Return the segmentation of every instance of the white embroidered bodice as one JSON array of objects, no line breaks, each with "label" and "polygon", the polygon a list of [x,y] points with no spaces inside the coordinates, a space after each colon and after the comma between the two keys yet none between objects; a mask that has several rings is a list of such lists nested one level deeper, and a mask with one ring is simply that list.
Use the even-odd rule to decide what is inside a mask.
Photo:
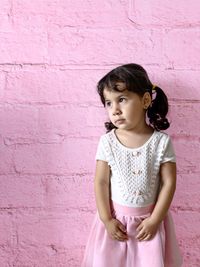
[{"label": "white embroidered bodice", "polygon": [[115,133],[115,128],[108,133],[101,136],[98,146],[96,156],[96,160],[102,160],[107,162],[111,169],[110,183],[111,187],[111,199],[117,203],[132,207],[143,207],[155,203],[158,194],[160,183],[159,171],[160,169],[160,164],[169,161],[175,162],[176,160],[172,143],[170,137],[165,133],[155,131],[145,144],[137,148],[129,148],[120,143]]}]

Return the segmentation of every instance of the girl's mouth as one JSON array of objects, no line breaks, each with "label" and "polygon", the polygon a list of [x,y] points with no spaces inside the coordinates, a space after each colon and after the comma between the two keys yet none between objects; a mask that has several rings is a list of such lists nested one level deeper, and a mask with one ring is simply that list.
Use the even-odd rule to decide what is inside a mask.
[{"label": "girl's mouth", "polygon": [[126,120],[124,119],[120,119],[115,121],[116,124],[120,124],[124,122]]}]

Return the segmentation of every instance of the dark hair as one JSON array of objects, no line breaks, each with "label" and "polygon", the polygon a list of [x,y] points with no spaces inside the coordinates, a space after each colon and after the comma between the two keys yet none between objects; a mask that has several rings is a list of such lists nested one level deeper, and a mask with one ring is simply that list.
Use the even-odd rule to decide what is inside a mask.
[{"label": "dark hair", "polygon": [[[168,101],[167,97],[161,88],[157,86],[154,87],[155,91],[155,98],[153,92],[152,94],[153,85],[150,80],[146,71],[143,67],[137,64],[131,63],[133,64],[128,64],[120,66],[114,69],[108,73],[98,82],[97,86],[97,90],[102,102],[105,108],[105,101],[103,93],[104,89],[112,90],[117,91],[121,91],[118,86],[120,82],[124,83],[126,90],[136,93],[142,97],[145,93],[145,92],[149,92],[153,101],[147,110],[147,115],[149,119],[149,123],[151,124],[153,128],[159,131],[162,130],[166,130],[170,125],[166,116],[168,112]],[[110,122],[106,122],[105,126],[108,132],[114,128],[117,128]]]}]

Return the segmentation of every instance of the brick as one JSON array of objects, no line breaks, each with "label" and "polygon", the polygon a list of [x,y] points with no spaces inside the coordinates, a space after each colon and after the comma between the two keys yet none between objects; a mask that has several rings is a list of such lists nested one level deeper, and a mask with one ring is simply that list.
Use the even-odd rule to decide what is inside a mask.
[{"label": "brick", "polygon": [[4,97],[5,83],[5,74],[2,72],[0,72],[0,104],[2,102]]},{"label": "brick", "polygon": [[11,8],[12,4],[10,0],[3,0],[1,1],[0,18],[0,32],[10,32],[12,29],[11,11]]},{"label": "brick", "polygon": [[9,72],[7,78],[7,83],[5,93],[5,101],[11,103],[39,103],[43,104],[46,103],[51,104],[67,102],[77,103],[88,102],[93,102],[95,101],[100,103],[99,98],[96,92],[96,85],[98,81],[106,72],[105,70],[83,70],[79,69],[71,70],[64,69],[61,71],[48,70],[42,71],[17,71]]},{"label": "brick", "polygon": [[[164,63],[168,68],[183,69],[199,69],[200,63],[199,64],[199,59],[197,55],[199,54],[200,40],[200,30],[197,28],[191,29],[179,29],[169,30],[165,35],[163,39],[164,46],[163,50],[164,56]],[[195,42],[192,42],[192,50],[191,47],[191,40],[195,40]]]},{"label": "brick", "polygon": [[50,136],[54,134],[61,135],[67,135],[69,132],[70,124],[70,120],[71,116],[72,116],[78,119],[77,124],[84,118],[84,116],[80,117],[77,116],[82,114],[78,113],[71,113],[71,110],[70,105],[66,104],[67,105],[51,106],[41,106],[39,109],[39,119],[38,123],[40,134],[40,138],[44,136],[44,137],[48,135]]},{"label": "brick", "polygon": [[130,24],[130,21],[128,20],[126,3],[122,1],[118,0],[106,1],[82,1],[82,6],[80,10],[79,6],[80,2],[74,1],[64,0],[60,1],[56,0],[52,1],[44,0],[46,1],[35,1],[31,4],[26,1],[16,0],[13,4],[13,12],[14,16],[15,26],[22,28],[26,30],[44,30],[53,26],[56,25],[60,27],[75,27],[90,26],[95,25],[96,27],[101,26],[109,26],[109,27],[118,25],[119,26],[123,25],[125,26]]},{"label": "brick", "polygon": [[[89,228],[85,226],[87,221],[91,222],[91,218],[93,218],[94,214],[88,217],[82,216],[81,212],[77,210],[72,210],[68,209],[64,212],[55,208],[51,211],[38,211],[26,212],[19,214],[15,222],[18,226],[18,241],[19,246],[23,246],[25,244],[29,246],[33,245],[37,247],[39,246],[42,247],[53,245],[59,248],[64,248],[73,249],[73,248],[81,245],[84,241],[83,236],[86,235],[86,231]],[[81,236],[80,233],[84,233]]]},{"label": "brick", "polygon": [[94,174],[93,173],[85,175],[87,174],[65,176],[47,176],[43,179],[46,184],[47,191],[45,201],[46,206],[58,206],[71,208],[75,209],[78,207],[85,210],[95,210],[96,204],[95,205],[94,188]]},{"label": "brick", "polygon": [[177,140],[174,144],[175,149],[177,157],[177,169],[178,167],[180,173],[186,173],[189,175],[191,175],[191,173],[198,173],[200,170],[199,165],[196,163],[199,161],[199,157],[200,155],[196,152],[199,151],[199,147],[200,145],[198,140],[189,140],[191,139],[186,137],[183,139]]},{"label": "brick", "polygon": [[6,267],[10,265],[11,265],[11,264],[13,260],[11,256],[12,254],[13,256],[13,250],[10,246],[9,243],[6,247],[6,245],[0,246],[0,266],[6,266]]},{"label": "brick", "polygon": [[41,135],[44,134],[50,134],[54,133],[55,134],[68,135],[72,134],[79,133],[80,135],[90,127],[96,128],[94,127],[103,125],[107,118],[105,111],[102,107],[87,106],[75,105],[65,104],[67,105],[51,106],[46,106],[40,107],[38,112],[39,114],[39,131],[41,131]]},{"label": "brick", "polygon": [[182,70],[170,69],[165,69],[163,70],[160,66],[158,67],[148,67],[147,65],[147,71],[149,72],[149,76],[150,76],[153,84],[156,84],[162,88],[169,98],[170,100],[179,101],[193,101],[200,100],[199,90],[198,88],[200,81],[200,71],[198,70],[186,69],[188,70],[180,69]]},{"label": "brick", "polygon": [[12,148],[5,147],[4,140],[0,134],[0,174],[4,174],[15,173],[15,171],[13,163],[13,152]]},{"label": "brick", "polygon": [[69,138],[60,144],[35,144],[19,145],[14,154],[14,161],[16,170],[20,173],[45,174],[65,174],[70,172],[75,173],[86,172],[93,167],[94,158],[95,154],[97,141],[88,139]]},{"label": "brick", "polygon": [[[13,245],[13,240],[14,236],[12,222],[12,212],[8,211],[4,211],[4,213],[1,209],[0,214],[0,233],[1,237],[0,242],[0,247],[4,247]],[[4,253],[6,250],[5,248],[5,250]]]},{"label": "brick", "polygon": [[[98,134],[95,130],[97,126],[103,126],[105,121],[101,114],[105,111],[101,108],[90,106],[65,104],[63,105],[58,105],[54,106],[48,105],[42,106],[38,108],[38,127],[37,140],[43,143],[59,143],[68,137],[76,137],[78,138],[83,137],[88,138],[88,136],[98,136]],[[94,135],[92,132],[93,129]],[[12,141],[15,143],[15,140]]]},{"label": "brick", "polygon": [[[200,245],[198,236],[199,236],[199,213],[197,212],[193,212],[189,210],[185,211],[179,211],[178,213],[174,213],[173,216],[175,224],[175,227],[181,251],[183,255],[184,263],[183,267],[191,266],[195,266],[194,267],[199,265],[199,247]],[[195,229],[195,231],[192,230]]]},{"label": "brick", "polygon": [[177,186],[173,202],[173,205],[184,210],[191,210],[191,212],[198,212],[200,199],[199,192],[198,187],[199,189],[198,183],[199,185],[199,173],[192,173],[190,174],[178,174],[177,179]]},{"label": "brick", "polygon": [[5,136],[4,141],[6,145],[22,144],[45,143],[61,143],[67,136],[76,137],[74,136],[88,138],[88,136],[93,136],[97,138],[105,131],[103,130],[96,131],[96,126],[100,129],[104,127],[104,122],[107,121],[105,110],[101,107],[97,107],[86,105],[71,105],[66,103],[61,105],[43,105],[36,107],[28,105],[26,106],[19,105],[15,106],[8,106],[10,105],[0,107],[0,120],[2,128],[1,133]]},{"label": "brick", "polygon": [[184,139],[185,138],[189,141],[198,140],[199,138],[200,125],[199,124],[199,116],[198,111],[199,113],[200,104],[197,102],[185,102],[181,103],[181,102],[177,103],[176,101],[172,101],[170,106],[170,110],[168,118],[171,123],[170,130],[171,134],[172,134],[178,138]]},{"label": "brick", "polygon": [[200,5],[198,0],[194,0],[189,6],[187,2],[177,0],[173,1],[173,3],[169,0],[164,1],[161,5],[160,0],[152,0],[148,1],[142,0],[129,0],[129,18],[135,23],[145,26],[150,26],[148,25],[155,26],[170,27],[187,26],[198,25],[199,21],[199,11]]},{"label": "brick", "polygon": [[51,265],[51,259],[50,261],[52,254],[51,256],[47,254],[46,250],[48,250],[44,247],[37,246],[39,247],[31,246],[25,242],[19,246],[15,250],[13,249],[12,253],[13,255],[11,259],[10,257],[10,264],[11,266],[22,267],[32,267],[36,266],[40,267],[44,266],[51,267],[54,265]]},{"label": "brick", "polygon": [[[162,45],[160,37],[160,30],[133,30],[129,28],[125,30],[123,29],[75,29],[72,28],[68,29],[63,28],[59,30],[55,30],[49,34],[49,55],[51,64],[89,64],[87,63],[100,65],[103,64],[121,64],[121,62],[128,63],[132,61],[136,62],[153,64],[162,62]],[[153,43],[152,39],[157,39],[157,41]],[[120,42],[116,41],[120,38]]]},{"label": "brick", "polygon": [[43,207],[44,205],[45,189],[45,185],[43,185],[42,181],[40,176],[29,176],[31,175],[23,176],[18,175],[14,174],[16,175],[1,175],[0,178],[0,185],[1,189],[0,194],[0,200],[1,198],[0,207],[3,208],[15,208],[17,209],[21,207]]},{"label": "brick", "polygon": [[60,81],[58,72],[34,71],[35,72],[27,71],[23,71],[13,72],[8,73],[7,79],[7,83],[5,95],[5,100],[12,103],[18,102],[21,103],[44,103],[59,102],[60,98],[59,97],[59,93],[56,89],[66,85],[58,81]]},{"label": "brick", "polygon": [[0,64],[7,64],[12,63],[16,64],[24,63],[22,64],[29,63],[47,63],[48,61],[47,50],[47,37],[46,33],[42,33],[32,34],[31,32],[25,33],[20,31],[18,32],[0,32],[1,45],[0,50]]},{"label": "brick", "polygon": [[[182,237],[181,238],[182,240],[186,239],[193,240],[199,235],[200,231],[198,226],[200,221],[200,215],[198,211],[195,211],[188,210],[184,211],[178,211],[178,213],[173,213],[174,222],[176,223],[176,227],[177,235]],[[193,230],[194,228],[195,230],[195,231]]]},{"label": "brick", "polygon": [[[13,260],[12,257],[9,261],[11,266],[11,264],[17,267],[44,267],[42,266],[48,267],[52,267],[56,266],[61,267],[79,267],[80,265],[82,253],[81,248],[77,247],[70,249],[60,248],[60,247],[53,244],[43,247],[37,247],[26,245],[26,244],[17,249],[17,250],[13,256]],[[8,266],[6,265],[1,265],[4,266]],[[7,260],[8,262],[8,257]],[[5,263],[5,258],[4,261]]]},{"label": "brick", "polygon": [[37,127],[38,113],[37,108],[36,108],[32,106],[23,106],[5,104],[0,106],[0,118],[1,130],[0,130],[2,135],[8,137],[15,137],[22,136],[25,138],[30,137],[35,135],[37,131]]},{"label": "brick", "polygon": [[1,2],[1,6],[0,15],[4,15],[7,11],[8,12],[11,7],[11,3],[10,0],[2,0]]}]

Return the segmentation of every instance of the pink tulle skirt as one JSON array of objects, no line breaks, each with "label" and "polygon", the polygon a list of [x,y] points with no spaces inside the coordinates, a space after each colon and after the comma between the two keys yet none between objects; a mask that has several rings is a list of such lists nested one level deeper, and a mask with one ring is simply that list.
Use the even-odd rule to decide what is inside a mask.
[{"label": "pink tulle skirt", "polygon": [[112,202],[112,216],[121,221],[126,228],[129,239],[125,242],[121,242],[117,240],[113,240],[108,234],[102,221],[99,219],[98,212],[96,214],[91,229],[86,247],[83,261],[81,267],[179,267],[183,264],[175,234],[172,218],[170,212],[168,212],[164,220],[160,225],[156,234],[150,241],[139,241],[135,238],[136,234],[136,229],[142,220],[149,216],[153,210],[153,206],[138,208],[126,207]]}]

